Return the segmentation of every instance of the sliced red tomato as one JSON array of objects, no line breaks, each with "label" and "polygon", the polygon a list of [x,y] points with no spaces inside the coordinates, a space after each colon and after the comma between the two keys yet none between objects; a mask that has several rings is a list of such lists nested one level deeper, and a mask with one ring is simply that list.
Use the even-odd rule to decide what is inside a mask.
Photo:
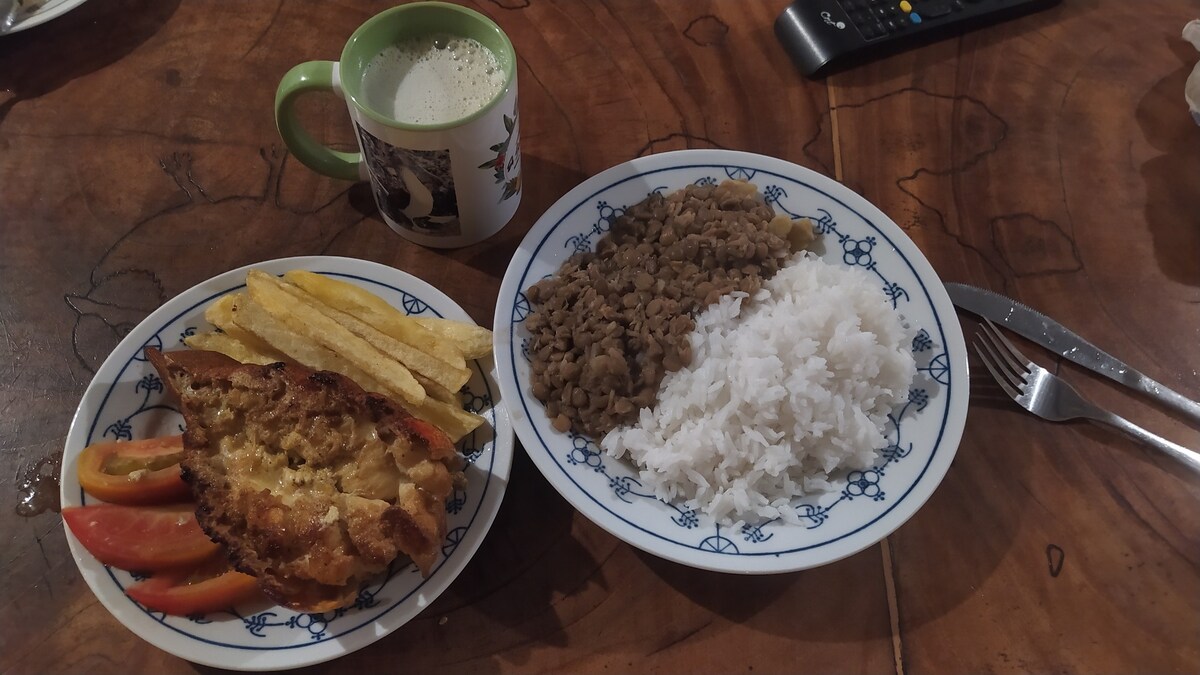
[{"label": "sliced red tomato", "polygon": [[215,553],[220,548],[199,527],[192,504],[151,507],[139,507],[109,504],[63,508],[62,515],[67,525],[83,546],[102,563],[130,571],[155,571],[196,565]]},{"label": "sliced red tomato", "polygon": [[107,442],[95,444],[84,449],[78,459],[78,480],[87,493],[107,502],[136,505],[173,503],[190,498],[190,487],[182,480],[180,464],[184,452],[181,435],[124,442]]},{"label": "sliced red tomato", "polygon": [[260,591],[256,579],[252,576],[231,570],[223,556],[219,555],[195,568],[159,572],[149,579],[129,587],[126,591],[129,596],[149,609],[179,616],[187,616],[212,612],[230,608],[243,601],[256,597]]}]

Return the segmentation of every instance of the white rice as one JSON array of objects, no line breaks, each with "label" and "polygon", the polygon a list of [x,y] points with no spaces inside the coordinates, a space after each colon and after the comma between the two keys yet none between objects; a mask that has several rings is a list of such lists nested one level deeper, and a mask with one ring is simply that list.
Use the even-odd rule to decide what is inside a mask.
[{"label": "white rice", "polygon": [[913,333],[883,294],[879,280],[861,268],[832,265],[802,253],[764,285],[742,312],[745,293],[731,293],[699,315],[691,339],[693,358],[691,366],[667,375],[661,383],[655,409],[641,409],[637,424],[612,430],[600,442],[610,457],[630,457],[640,468],[639,479],[663,500],[680,500],[724,524],[775,518],[799,522],[791,503],[795,497],[830,489],[829,474],[840,469],[862,469],[871,466],[886,443],[887,414],[906,397],[916,369],[910,349]]}]

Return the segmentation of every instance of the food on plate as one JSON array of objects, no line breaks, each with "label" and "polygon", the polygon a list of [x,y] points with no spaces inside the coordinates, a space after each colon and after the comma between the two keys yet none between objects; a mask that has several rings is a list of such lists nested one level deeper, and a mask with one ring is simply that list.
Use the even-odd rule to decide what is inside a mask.
[{"label": "food on plate", "polygon": [[409,559],[427,576],[440,554],[446,528],[446,500],[454,488],[463,486],[462,461],[453,444],[485,421],[462,408],[458,391],[469,378],[466,361],[491,353],[491,331],[440,319],[427,326],[401,313],[376,296],[351,284],[307,272],[293,271],[287,281],[258,272],[249,273],[246,292],[224,295],[207,306],[204,317],[218,330],[185,336],[189,351],[164,353],[148,349],[147,354],[181,404],[188,430],[184,436],[98,443],[83,450],[77,462],[80,485],[91,495],[110,503],[64,510],[64,520],[82,544],[103,564],[154,575],[125,589],[130,597],[151,610],[188,616],[228,608],[261,592],[291,609],[320,612],[352,603],[361,587],[398,561]]},{"label": "food on plate", "polygon": [[397,310],[381,298],[358,286],[326,276],[303,270],[292,270],[284,274],[284,279],[298,287],[328,306],[336,308],[357,318],[399,341],[407,344],[458,369],[466,369],[464,353],[453,340],[444,340],[409,316]]},{"label": "food on plate", "polygon": [[449,435],[452,441],[457,442],[480,426],[484,420],[481,416],[464,410],[461,406],[436,400],[430,395],[422,405],[410,407],[410,412],[417,417],[436,426]]},{"label": "food on plate", "polygon": [[194,349],[219,352],[242,363],[252,363],[260,365],[265,365],[287,359],[273,350],[265,351],[257,349],[253,346],[227,333],[210,332],[200,333],[186,337],[184,341],[186,345]]},{"label": "food on plate", "polygon": [[183,480],[180,463],[185,452],[181,435],[130,441],[100,442],[83,449],[76,463],[80,485],[90,495],[111,503],[67,508],[63,514],[66,524],[90,553],[104,564],[139,573],[152,572],[152,577],[126,588],[128,595],[151,610],[184,617],[228,608],[260,594],[255,578],[231,570],[224,551],[201,530],[193,510],[191,487]]},{"label": "food on plate", "polygon": [[483,424],[484,418],[463,409],[458,392],[470,376],[465,360],[486,357],[491,351],[491,332],[479,326],[441,319],[417,319],[404,315],[377,296],[352,284],[314,273],[296,270],[286,273],[284,280],[261,272],[250,272],[247,281],[248,292],[225,295],[207,307],[204,317],[222,333],[200,333],[186,339],[189,346],[217,351],[243,363],[293,362],[315,370],[327,370],[348,377],[364,389],[401,401],[412,414],[439,427],[456,442]]},{"label": "food on plate", "polygon": [[329,306],[314,302],[310,296],[297,287],[279,282],[273,277],[269,277],[285,291],[302,302],[310,303],[321,312],[365,341],[380,352],[408,368],[414,377],[422,376],[427,379],[449,389],[458,390],[469,380],[470,372],[463,366],[455,366],[440,360],[390,336],[350,314]]},{"label": "food on plate", "polygon": [[219,549],[219,545],[211,540],[199,526],[192,504],[148,507],[110,504],[63,508],[62,514],[64,521],[81,544],[102,563],[130,571],[146,572],[189,567],[212,557]]},{"label": "food on plate", "polygon": [[472,324],[436,317],[413,317],[417,323],[431,332],[455,344],[463,354],[465,359],[479,359],[484,358],[491,354],[493,343],[491,330]]},{"label": "food on plate", "polygon": [[836,266],[803,253],[750,296],[740,293],[727,295],[699,315],[689,341],[695,357],[690,365],[663,378],[653,409],[644,406],[634,423],[609,432],[600,443],[611,457],[629,457],[640,467],[640,480],[664,500],[682,500],[720,522],[781,518],[786,523],[800,522],[791,504],[793,497],[829,488],[829,473],[839,469],[866,469],[877,459],[875,450],[887,446],[884,434],[890,411],[905,399],[916,370],[910,347],[914,335],[879,288],[879,282],[862,269]]},{"label": "food on plate", "polygon": [[222,332],[208,332],[191,335],[185,338],[185,342],[190,348],[219,352],[244,363],[267,364],[287,359],[286,355],[255,334],[237,325],[233,320],[234,295],[230,294],[218,298],[205,309],[205,318],[212,324],[220,328]]},{"label": "food on plate", "polygon": [[252,576],[232,570],[224,556],[217,555],[196,567],[158,572],[148,579],[134,584],[125,589],[129,596],[149,609],[177,616],[191,616],[228,609],[260,595],[260,590],[256,579]]},{"label": "food on plate", "polygon": [[389,389],[411,404],[423,403],[426,395],[407,367],[384,354],[367,340],[359,336],[311,304],[287,292],[285,285],[272,275],[252,270],[247,277],[247,293],[250,300],[259,305],[290,330],[328,349],[338,353],[351,363],[375,376]]},{"label": "food on plate", "polygon": [[528,346],[532,391],[558,431],[574,430],[598,438],[617,426],[636,420],[639,409],[651,407],[663,376],[692,362],[691,334],[694,314],[734,290],[754,294],[793,252],[814,241],[811,222],[776,214],[752,183],[729,180],[718,185],[691,185],[666,197],[656,192],[626,210],[597,243],[595,251],[577,254],[566,261],[555,276],[540,281],[525,291],[533,310],[525,324],[531,336]]},{"label": "food on plate", "polygon": [[[393,395],[383,383],[347,360],[340,354],[292,330],[259,304],[243,294],[229,296],[233,301],[230,323],[250,331],[287,356],[279,361],[291,360],[316,370],[327,370],[340,373],[354,380],[369,391]],[[224,324],[216,322],[206,314],[206,318],[225,331]]]},{"label": "food on plate", "polygon": [[105,442],[89,446],[82,451],[77,461],[77,472],[81,487],[90,494],[106,502],[129,505],[170,503],[190,499],[191,493],[188,485],[183,481],[179,464],[184,452],[181,435],[124,442]]},{"label": "food on plate", "polygon": [[330,610],[353,602],[361,585],[385,572],[393,561],[407,556],[427,576],[440,553],[446,526],[445,502],[456,486],[461,486],[463,462],[448,436],[432,425],[414,417],[390,399],[367,392],[347,377],[290,363],[263,366],[240,363],[211,351],[162,352],[147,348],[146,355],[177,397],[186,423],[183,468],[199,504],[197,516],[203,530],[226,546],[237,569],[255,576],[266,594],[284,606],[311,613]]}]

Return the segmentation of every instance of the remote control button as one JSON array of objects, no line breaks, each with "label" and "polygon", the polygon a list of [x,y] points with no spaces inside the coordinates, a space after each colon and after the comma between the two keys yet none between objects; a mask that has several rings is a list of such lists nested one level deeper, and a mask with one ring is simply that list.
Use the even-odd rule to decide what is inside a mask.
[{"label": "remote control button", "polygon": [[859,26],[859,32],[863,35],[864,39],[869,40],[882,36],[884,32],[882,25],[875,23],[866,23]]},{"label": "remote control button", "polygon": [[912,24],[917,25],[921,23],[923,19],[920,14],[915,11],[909,14],[909,18]]},{"label": "remote control button", "polygon": [[952,7],[949,2],[939,1],[933,2],[921,3],[920,9],[924,18],[934,18],[946,15],[952,12]]},{"label": "remote control button", "polygon": [[912,5],[906,0],[902,0],[899,4],[899,9],[906,13],[912,13],[913,9]]}]

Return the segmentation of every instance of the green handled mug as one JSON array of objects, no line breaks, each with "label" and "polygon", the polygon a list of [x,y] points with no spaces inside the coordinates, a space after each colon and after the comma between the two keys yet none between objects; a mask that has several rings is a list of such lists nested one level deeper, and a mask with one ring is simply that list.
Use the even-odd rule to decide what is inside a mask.
[{"label": "green handled mug", "polygon": [[[521,172],[515,52],[509,39],[495,23],[474,10],[443,2],[415,2],[383,11],[359,27],[345,44],[340,61],[311,61],[294,66],[283,78],[276,92],[275,113],[278,129],[289,150],[306,166],[324,175],[347,180],[369,179],[377,206],[388,225],[403,237],[425,246],[444,248],[467,246],[495,234],[510,220],[520,201]],[[426,101],[392,98],[393,110],[365,95],[364,76],[371,75],[372,61],[391,48],[408,48],[421,44],[445,48],[445,42],[465,39],[474,41],[493,54],[503,80],[499,91],[486,100],[479,99],[477,91],[450,91],[454,95],[478,99],[476,104],[437,119],[423,119],[419,122],[397,120],[408,106],[420,106]],[[338,152],[315,141],[298,122],[294,105],[301,95],[312,91],[332,91],[346,100],[361,152]]]}]

